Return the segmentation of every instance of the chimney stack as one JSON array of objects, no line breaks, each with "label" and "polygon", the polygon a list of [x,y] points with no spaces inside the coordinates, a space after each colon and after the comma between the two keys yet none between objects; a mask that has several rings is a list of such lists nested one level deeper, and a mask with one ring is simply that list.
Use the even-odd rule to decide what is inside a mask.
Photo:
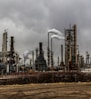
[{"label": "chimney stack", "polygon": [[10,51],[14,51],[14,38],[15,37],[11,36],[11,40],[10,43],[11,43],[10,47]]},{"label": "chimney stack", "polygon": [[2,47],[2,51],[6,52],[7,50],[7,33],[5,29],[5,32],[3,34],[3,40]]},{"label": "chimney stack", "polygon": [[40,42],[39,45],[39,53],[42,57],[43,55],[42,44],[42,42]]},{"label": "chimney stack", "polygon": [[61,64],[63,61],[63,45],[61,45]]}]

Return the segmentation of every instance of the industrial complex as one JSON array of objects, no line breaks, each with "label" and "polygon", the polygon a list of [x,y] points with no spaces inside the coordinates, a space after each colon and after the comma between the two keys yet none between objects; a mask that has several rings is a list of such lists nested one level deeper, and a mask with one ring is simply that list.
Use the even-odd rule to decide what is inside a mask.
[{"label": "industrial complex", "polygon": [[[7,48],[8,34],[6,30],[4,32],[2,36],[2,50],[0,53],[0,82],[1,84],[5,84],[24,83],[32,83],[53,82],[58,82],[62,81],[66,82],[83,81],[91,81],[90,60],[90,56],[88,52],[86,52],[86,58],[83,57],[83,55],[80,55],[79,50],[79,46],[77,43],[77,25],[72,25],[74,26],[70,26],[70,28],[64,30],[65,33],[63,34],[59,31],[55,29],[49,30],[48,32],[48,36],[47,55],[47,60],[45,59],[43,47],[43,42],[39,42],[39,48],[36,48],[35,51],[33,51],[27,50],[23,55],[24,61],[22,65],[19,64],[21,58],[17,52],[14,47],[14,43],[15,41],[14,36],[11,36],[10,38],[10,42],[9,51]],[[61,55],[60,54],[61,59],[60,61],[58,56],[58,63],[56,67],[54,65],[54,55],[52,47],[53,43],[52,45],[52,38],[60,39],[64,40],[65,43],[61,45],[60,51]],[[27,67],[26,62],[27,58],[30,62]],[[32,59],[29,58],[30,53],[32,55]],[[49,38],[51,38],[51,42],[50,40]],[[51,43],[49,43],[50,41]]]}]

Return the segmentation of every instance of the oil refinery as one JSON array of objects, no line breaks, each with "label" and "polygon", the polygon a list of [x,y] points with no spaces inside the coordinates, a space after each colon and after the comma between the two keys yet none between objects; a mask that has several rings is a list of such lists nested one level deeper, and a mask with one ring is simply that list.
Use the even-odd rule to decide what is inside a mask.
[{"label": "oil refinery", "polygon": [[[90,56],[89,52],[86,52],[86,58],[82,55],[79,52],[79,44],[77,44],[77,25],[74,25],[69,28],[64,30],[65,33],[63,34],[59,31],[55,29],[52,29],[48,31],[48,45],[46,46],[47,48],[47,58],[46,60],[44,52],[45,53],[43,49],[43,42],[39,42],[39,47],[34,50],[30,51],[31,50],[26,50],[23,55],[23,59],[24,61],[22,65],[19,64],[21,60],[21,58],[17,52],[14,46],[15,41],[15,37],[13,36],[10,37],[10,42],[9,51],[7,48],[8,34],[6,30],[4,32],[2,36],[2,51],[0,51],[0,84],[15,84],[30,83],[34,83],[53,82],[70,82],[87,81],[91,81],[91,67]],[[58,60],[56,68],[54,65],[55,60],[54,59],[53,46],[52,39],[54,38],[64,40],[65,44],[61,44],[60,50],[61,56],[60,54],[61,60],[59,60],[59,56],[58,55]],[[29,64],[27,66],[26,63],[27,58],[29,60]],[[29,58],[29,55],[32,55],[32,58]],[[50,40],[49,38],[51,38],[51,42]]]}]

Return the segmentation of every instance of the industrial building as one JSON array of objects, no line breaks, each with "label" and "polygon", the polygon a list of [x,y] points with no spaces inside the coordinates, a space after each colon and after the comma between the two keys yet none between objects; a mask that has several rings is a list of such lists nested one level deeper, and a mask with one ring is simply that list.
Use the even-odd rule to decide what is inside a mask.
[{"label": "industrial building", "polygon": [[[61,52],[60,50],[61,54],[61,61],[60,61],[58,56],[58,64],[59,68],[61,68],[66,71],[68,71],[77,70],[77,72],[81,68],[85,66],[84,57],[81,55],[80,55],[77,42],[77,25],[74,25],[69,28],[70,29],[65,29],[65,45],[61,45]],[[20,58],[18,53],[15,51],[14,46],[14,36],[11,36],[10,39],[10,43],[9,50],[7,50],[7,48],[8,34],[6,30],[5,30],[3,34],[2,41],[2,51],[0,53],[0,63],[4,64],[6,67],[6,72],[16,72],[17,69],[16,68]],[[34,51],[31,52],[33,52],[32,56],[33,58],[33,65],[31,68],[31,59],[30,62],[30,69],[34,69],[36,71],[47,71],[49,67],[51,61],[50,71],[52,69],[56,67],[53,67],[53,61],[55,61],[53,57],[54,57],[50,49],[49,48],[50,44],[49,46],[49,32],[48,35],[48,52],[47,57],[48,55],[47,63],[44,57],[44,52],[42,47],[43,43],[41,42],[39,43],[39,47],[40,48],[36,49],[36,59],[34,60]],[[86,64],[89,64],[89,55],[87,52],[86,60]],[[65,56],[64,55],[63,53],[65,52]],[[65,60],[62,58],[65,57],[65,58]],[[64,48],[63,46],[65,46],[65,50]],[[24,68],[26,68],[25,66]],[[52,44],[51,45],[52,47]]]},{"label": "industrial building", "polygon": [[68,72],[70,70],[75,70],[76,69],[77,71],[78,67],[77,56],[77,26],[76,25],[72,25],[74,26],[69,29],[65,29],[65,64],[67,68]]},{"label": "industrial building", "polygon": [[8,53],[7,48],[7,34],[6,29],[3,34],[3,35],[2,39],[3,37],[2,42],[2,52],[0,52],[0,56],[2,56],[0,59],[5,65],[7,61],[7,51]]},{"label": "industrial building", "polygon": [[[79,46],[77,43],[77,25],[70,26],[70,28],[66,29],[65,30],[65,34],[63,38],[66,38],[62,40],[64,40],[64,44],[61,44],[60,49],[60,56],[57,57],[58,61],[57,62],[58,66],[56,67],[54,66],[55,58],[54,54],[52,50],[52,38],[50,44],[49,41],[50,40],[49,38],[50,36],[48,32],[48,44],[47,55],[46,55],[48,59],[46,61],[43,49],[43,42],[39,42],[39,47],[32,51],[28,50],[27,49],[23,55],[24,60],[24,64],[21,65],[19,64],[20,58],[19,54],[16,51],[14,47],[15,40],[13,35],[10,38],[9,51],[7,48],[8,34],[6,30],[4,31],[2,39],[2,51],[0,51],[0,75],[5,75],[3,79],[3,76],[0,80],[1,81],[0,84],[14,84],[35,83],[42,83],[60,82],[70,82],[87,81],[91,81],[91,60],[90,55],[88,51],[86,51],[86,58],[82,55],[81,55],[79,50]],[[26,66],[25,62],[27,59],[29,60],[29,64],[27,65]],[[32,59],[29,58],[28,55],[32,55]],[[50,31],[50,33],[54,33],[53,31]],[[36,51],[36,55],[34,55],[35,52],[33,51]],[[57,34],[57,33],[54,34],[58,35]],[[56,32],[58,32],[57,30]],[[58,37],[57,35],[56,37]],[[51,47],[51,49],[49,48]],[[51,43],[51,46],[50,45]]]},{"label": "industrial building", "polygon": [[46,71],[47,70],[47,66],[46,61],[44,58],[44,53],[42,47],[42,42],[40,42],[39,45],[39,55],[37,51],[37,53],[35,63],[35,69],[39,71]]},{"label": "industrial building", "polygon": [[[15,72],[17,70],[14,68],[17,68],[13,66],[16,66],[19,62],[19,55],[14,49],[14,38],[12,35],[10,38],[10,48],[11,49],[7,50],[7,46],[8,36],[7,37],[8,34],[6,30],[5,30],[3,34],[3,35],[2,39],[3,37],[2,42],[2,51],[0,53],[0,64],[1,68],[3,64],[4,69],[3,67],[4,70],[1,69],[0,71],[3,72],[1,71],[6,71],[4,72],[9,73],[13,71]],[[12,68],[14,69],[11,69]]]}]

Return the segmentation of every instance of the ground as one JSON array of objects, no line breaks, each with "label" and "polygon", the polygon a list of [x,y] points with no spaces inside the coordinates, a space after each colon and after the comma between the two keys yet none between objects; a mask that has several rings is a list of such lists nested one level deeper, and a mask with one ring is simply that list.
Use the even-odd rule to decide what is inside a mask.
[{"label": "ground", "polygon": [[80,82],[76,83],[50,83],[46,84],[48,83],[42,84],[33,84],[17,85],[6,85],[0,86],[0,99],[21,99],[19,98],[24,99],[91,99],[91,83],[83,83]]}]

